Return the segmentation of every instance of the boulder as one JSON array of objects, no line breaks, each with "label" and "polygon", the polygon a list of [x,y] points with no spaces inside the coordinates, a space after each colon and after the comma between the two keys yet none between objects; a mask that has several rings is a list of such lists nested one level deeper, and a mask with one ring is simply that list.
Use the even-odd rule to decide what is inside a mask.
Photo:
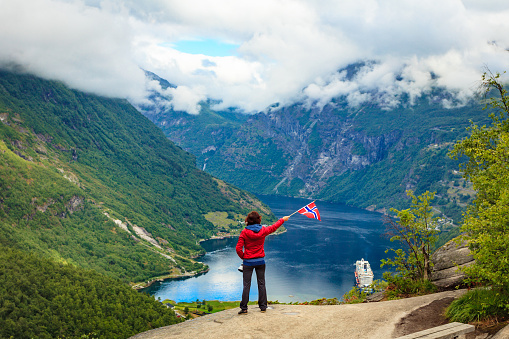
[{"label": "boulder", "polygon": [[474,260],[467,246],[466,240],[459,243],[457,239],[453,239],[437,250],[432,256],[432,261],[434,265],[431,276],[431,280],[435,285],[441,289],[447,289],[460,286],[465,278],[465,274],[460,269],[473,264]]},{"label": "boulder", "polygon": [[378,302],[382,300],[385,296],[385,292],[384,291],[380,291],[371,294],[366,297],[366,301],[364,302]]}]

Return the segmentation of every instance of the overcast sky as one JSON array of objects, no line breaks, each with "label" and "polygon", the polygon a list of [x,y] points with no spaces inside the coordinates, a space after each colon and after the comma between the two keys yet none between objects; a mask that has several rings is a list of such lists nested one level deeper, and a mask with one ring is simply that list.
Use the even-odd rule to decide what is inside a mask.
[{"label": "overcast sky", "polygon": [[[155,89],[171,97],[174,109],[197,113],[197,103],[207,98],[221,100],[222,104],[216,108],[237,107],[247,112],[261,111],[275,102],[285,105],[299,100],[324,106],[334,96],[345,95],[353,106],[368,99],[373,90],[379,90],[378,98],[388,107],[397,104],[400,93],[408,93],[413,99],[430,90],[432,86],[446,87],[460,100],[468,97],[476,88],[485,64],[494,72],[509,70],[509,1],[504,0],[248,0],[13,0],[0,0],[0,65],[21,65],[25,70],[47,78],[60,80],[74,88],[107,96],[127,98],[133,102],[142,102],[148,88]],[[179,87],[163,91],[154,83],[146,82],[142,69],[152,71]],[[357,61],[368,62],[355,79],[348,79],[339,70]]]}]

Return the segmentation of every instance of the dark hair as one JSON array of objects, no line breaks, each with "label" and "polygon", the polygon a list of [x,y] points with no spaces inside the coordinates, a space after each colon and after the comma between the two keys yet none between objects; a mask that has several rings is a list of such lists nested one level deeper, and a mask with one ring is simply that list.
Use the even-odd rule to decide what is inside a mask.
[{"label": "dark hair", "polygon": [[254,211],[251,211],[247,216],[245,220],[246,224],[249,225],[260,224],[262,219],[258,212]]}]

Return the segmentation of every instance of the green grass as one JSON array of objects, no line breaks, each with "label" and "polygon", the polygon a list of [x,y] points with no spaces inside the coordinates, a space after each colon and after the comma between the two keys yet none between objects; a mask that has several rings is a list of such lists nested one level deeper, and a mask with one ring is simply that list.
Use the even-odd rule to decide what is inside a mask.
[{"label": "green grass", "polygon": [[[229,309],[236,308],[240,308],[240,301],[220,301],[216,300],[206,301],[203,305],[203,301],[185,302],[181,302],[177,303],[171,300],[164,300],[163,303],[169,303],[173,305],[175,309],[179,311],[183,314],[187,306],[189,313],[197,313],[200,315],[215,313]],[[257,301],[250,301],[247,305],[257,305]],[[208,309],[209,304],[212,308],[212,310]]]},{"label": "green grass", "polygon": [[242,229],[244,225],[243,221],[245,217],[244,215],[224,212],[215,211],[217,212],[209,212],[203,216],[216,227],[221,233],[230,235],[239,234]]},{"label": "green grass", "polygon": [[509,289],[491,288],[484,288],[477,288],[469,291],[464,295],[453,302],[446,310],[446,316],[452,321],[467,323],[472,322],[478,322],[490,320],[503,321],[509,319]]}]

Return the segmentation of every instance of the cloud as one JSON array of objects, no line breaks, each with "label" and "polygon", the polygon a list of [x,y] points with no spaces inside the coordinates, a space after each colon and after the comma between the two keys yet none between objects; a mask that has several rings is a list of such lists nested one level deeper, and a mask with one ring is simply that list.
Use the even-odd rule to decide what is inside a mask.
[{"label": "cloud", "polygon": [[15,63],[27,71],[47,78],[62,80],[70,86],[86,91],[114,97],[128,97],[137,98],[143,95],[144,81],[144,73],[132,58],[133,53],[131,43],[133,33],[128,18],[120,15],[114,16],[100,9],[87,6],[79,2],[70,3],[50,0],[24,1],[16,1],[0,0],[0,63],[4,64]]},{"label": "cloud", "polygon": [[[471,96],[485,64],[495,71],[509,70],[509,19],[509,3],[504,0],[432,0],[419,2],[403,0],[261,0],[256,2],[244,0],[185,0],[146,0],[142,2],[133,0],[0,0],[0,64],[16,64],[37,75],[63,81],[74,88],[103,95],[128,98],[135,103],[142,103],[148,90],[155,88],[145,80],[143,69],[149,70],[177,85],[177,89],[158,90],[172,100],[171,104],[174,109],[197,113],[199,101],[210,98],[220,102],[215,108],[237,107],[247,112],[261,111],[273,103],[288,105],[298,100],[322,106],[338,95],[344,95],[349,103],[354,106],[376,98],[388,108],[398,104],[403,93],[414,100],[427,93],[435,86],[447,88],[460,101]],[[184,53],[178,50],[179,42],[192,40],[213,41],[238,47],[231,56]],[[356,75],[338,71],[359,61],[364,63]]]},{"label": "cloud", "polygon": [[166,90],[167,94],[172,98],[171,105],[175,111],[185,111],[191,114],[198,114],[200,110],[198,103],[207,99],[204,92],[203,88],[190,88],[186,86],[179,86],[176,88],[170,88]]}]

